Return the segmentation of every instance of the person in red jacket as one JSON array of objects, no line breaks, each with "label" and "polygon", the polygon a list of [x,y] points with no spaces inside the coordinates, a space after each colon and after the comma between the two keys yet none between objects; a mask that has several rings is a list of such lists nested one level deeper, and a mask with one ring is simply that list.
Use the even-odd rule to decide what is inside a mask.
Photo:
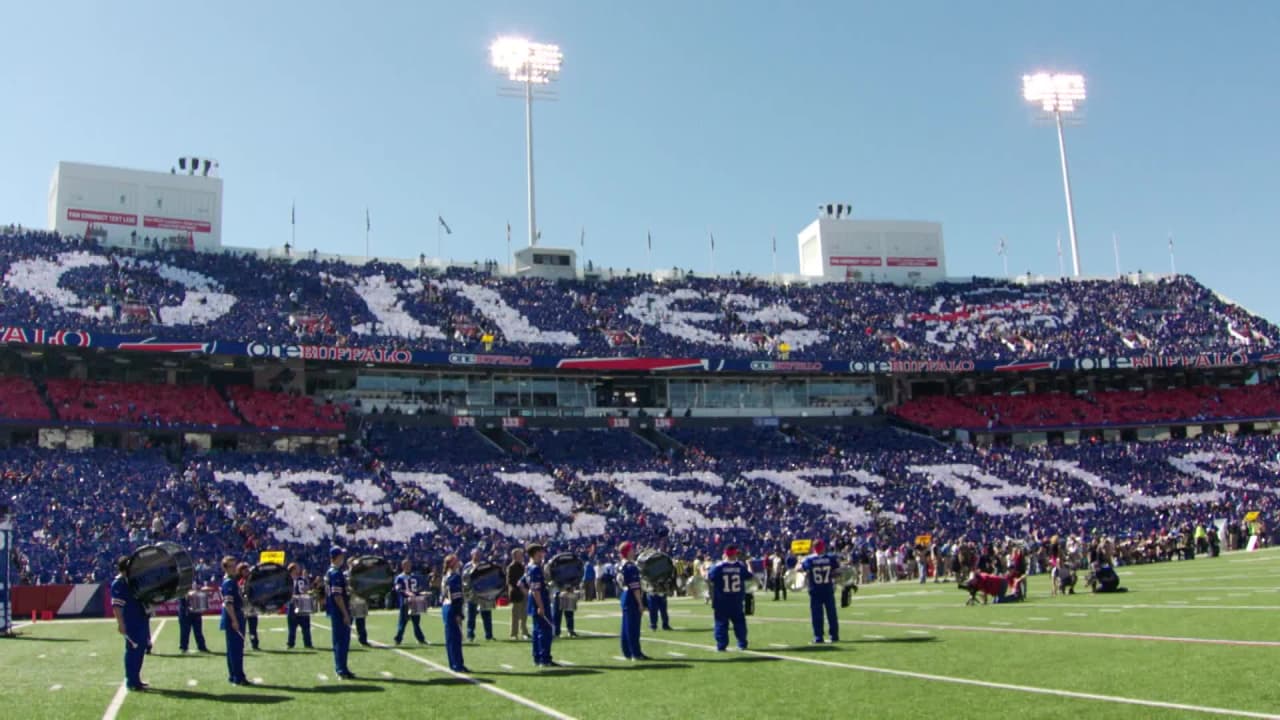
[{"label": "person in red jacket", "polygon": [[967,581],[961,585],[961,589],[967,590],[970,594],[969,604],[976,604],[978,593],[982,593],[983,597],[982,601],[984,605],[992,598],[996,604],[1012,602],[1022,599],[1016,594],[1009,595],[1010,583],[1009,579],[1003,576],[974,571],[969,576]]}]

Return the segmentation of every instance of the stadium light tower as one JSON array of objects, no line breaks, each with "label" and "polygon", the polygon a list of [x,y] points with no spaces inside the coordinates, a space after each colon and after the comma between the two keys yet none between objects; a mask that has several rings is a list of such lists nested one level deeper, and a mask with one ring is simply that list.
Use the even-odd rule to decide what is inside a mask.
[{"label": "stadium light tower", "polygon": [[491,66],[503,73],[507,80],[523,85],[523,97],[526,107],[527,183],[528,193],[528,229],[530,246],[537,245],[538,235],[536,226],[533,152],[533,137],[532,108],[535,86],[544,86],[553,81],[561,70],[563,55],[558,45],[536,43],[520,37],[500,37],[490,45]]},{"label": "stadium light tower", "polygon": [[1074,277],[1081,277],[1080,261],[1063,127],[1063,116],[1072,114],[1086,97],[1084,76],[1078,74],[1053,74],[1042,72],[1023,76],[1023,96],[1026,101],[1039,105],[1043,112],[1053,115],[1056,124],[1067,210],[1068,226]]}]

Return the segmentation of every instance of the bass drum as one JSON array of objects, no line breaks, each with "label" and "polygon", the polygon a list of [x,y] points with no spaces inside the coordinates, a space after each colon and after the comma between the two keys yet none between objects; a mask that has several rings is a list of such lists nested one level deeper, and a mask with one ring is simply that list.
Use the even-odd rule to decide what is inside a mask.
[{"label": "bass drum", "polygon": [[475,565],[468,564],[462,572],[463,594],[467,601],[473,603],[494,603],[505,587],[505,578],[502,569],[498,566],[488,562],[481,562]]},{"label": "bass drum", "polygon": [[361,556],[353,560],[348,571],[348,578],[349,588],[352,595],[366,600],[376,598],[380,600],[392,589],[394,582],[394,572],[392,566],[386,559],[376,556]]},{"label": "bass drum", "polygon": [[666,554],[660,551],[650,549],[643,552],[638,556],[637,563],[640,572],[642,587],[646,593],[665,595],[674,595],[676,591],[676,569],[674,561]]},{"label": "bass drum", "polygon": [[793,592],[797,592],[805,590],[807,586],[807,576],[804,572],[792,569],[786,572],[785,579],[786,586]]},{"label": "bass drum", "polygon": [[547,581],[550,586],[558,590],[573,590],[581,585],[585,570],[584,562],[572,553],[565,552],[558,554],[548,562]]},{"label": "bass drum", "polygon": [[292,582],[287,570],[284,566],[274,563],[263,563],[252,568],[244,586],[245,601],[248,605],[262,612],[273,612],[289,604],[292,599]]},{"label": "bass drum", "polygon": [[700,575],[694,575],[688,581],[685,589],[687,597],[705,599],[709,597],[709,586],[705,578]]},{"label": "bass drum", "polygon": [[186,549],[174,543],[164,542],[140,547],[130,557],[124,574],[133,596],[144,604],[155,605],[182,597],[190,590],[194,571],[192,558]]}]

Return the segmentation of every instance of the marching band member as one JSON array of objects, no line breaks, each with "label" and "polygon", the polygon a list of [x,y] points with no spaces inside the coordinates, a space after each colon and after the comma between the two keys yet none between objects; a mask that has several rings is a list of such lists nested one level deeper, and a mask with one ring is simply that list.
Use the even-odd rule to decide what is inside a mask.
[{"label": "marching band member", "polygon": [[532,650],[535,665],[542,667],[559,667],[552,659],[551,651],[553,635],[550,617],[550,603],[549,592],[545,582],[543,567],[546,551],[542,545],[534,543],[527,546],[526,551],[529,563],[523,583],[529,596],[527,614],[533,619]]},{"label": "marching band member", "polygon": [[445,576],[442,586],[442,617],[444,628],[446,649],[449,666],[452,671],[462,673],[471,673],[464,663],[462,644],[462,625],[464,617],[464,602],[460,569],[460,561],[456,554],[449,554],[444,560],[444,570]]},{"label": "marching band member", "polygon": [[[568,602],[577,599],[572,597],[571,591],[558,590],[552,596],[552,613],[554,634],[558,639],[561,635],[562,620],[567,629],[569,637],[577,637],[575,630],[575,611],[567,608],[575,607]],[[571,596],[566,598],[566,594]]]},{"label": "marching band member", "polygon": [[349,599],[347,581],[343,568],[346,553],[342,547],[334,547],[330,549],[331,566],[327,572],[325,584],[326,610],[331,626],[331,640],[336,674],[342,679],[354,679],[355,675],[348,669],[347,660],[351,636],[351,617],[348,605]]},{"label": "marching band member", "polygon": [[301,566],[295,562],[288,564],[288,571],[291,579],[292,591],[294,600],[290,603],[287,616],[288,633],[287,638],[287,648],[294,649],[297,633],[301,629],[304,648],[313,649],[311,634],[311,611],[302,609],[299,599],[305,599],[305,604],[308,608],[312,599],[310,582],[304,575]]},{"label": "marching band member", "polygon": [[744,651],[747,647],[747,630],[744,607],[744,601],[749,582],[753,582],[754,578],[748,567],[737,559],[739,549],[734,545],[728,545],[724,551],[722,561],[713,565],[707,575],[711,590],[711,600],[714,617],[714,635],[717,651],[726,651],[728,643],[728,627],[731,622],[738,648]]},{"label": "marching band member", "polygon": [[831,643],[839,642],[839,630],[834,589],[839,563],[834,556],[825,552],[826,548],[824,540],[818,539],[813,542],[812,554],[803,560],[801,567],[806,575],[813,637],[812,643],[821,644],[824,640],[823,625],[824,613]]},{"label": "marching band member", "polygon": [[646,594],[647,603],[649,615],[649,623],[652,631],[658,630],[658,622],[660,617],[663,630],[672,630],[670,623],[668,611],[668,600],[666,594],[654,592]]},{"label": "marching band member", "polygon": [[[248,638],[253,650],[259,650],[258,622],[258,609],[251,604],[246,603],[245,608],[245,614],[247,621]],[[241,562],[237,567],[238,582],[242,595],[251,571],[251,566],[245,562]]]},{"label": "marching band member", "polygon": [[634,543],[625,540],[618,549],[622,562],[619,572],[620,600],[622,612],[621,631],[621,644],[622,654],[629,660],[642,660],[649,659],[642,651],[640,644],[640,627],[643,611],[643,603],[639,568],[634,561],[636,554]]},{"label": "marching band member", "polygon": [[118,574],[113,580],[110,587],[113,614],[117,623],[117,630],[125,639],[124,665],[126,678],[126,687],[131,691],[142,691],[147,689],[148,684],[142,681],[140,675],[150,638],[148,617],[145,606],[133,594],[125,575],[129,562],[129,556],[121,556],[117,561]]},{"label": "marching band member", "polygon": [[411,619],[415,637],[420,644],[427,644],[426,638],[421,628],[421,619],[420,614],[411,611],[409,605],[410,599],[417,595],[419,590],[419,580],[412,572],[413,567],[411,559],[406,558],[401,563],[402,572],[394,578],[394,587],[399,603],[399,614],[397,630],[395,637],[395,645],[401,645],[406,627]]},{"label": "marching band member", "polygon": [[[178,613],[178,618],[180,634],[180,653],[187,653],[189,648],[189,639],[193,634],[199,652],[209,653],[203,633],[203,610],[192,611],[189,595],[183,595],[179,598]],[[192,592],[199,592],[199,586],[193,581]]]},{"label": "marching band member", "polygon": [[223,600],[220,628],[225,632],[226,658],[229,673],[229,682],[235,685],[249,685],[243,666],[244,655],[245,629],[244,599],[237,581],[237,559],[227,555],[221,562],[225,573],[220,588]]},{"label": "marching band member", "polygon": [[[474,602],[467,602],[467,639],[470,643],[475,640],[476,619],[478,613],[481,617],[486,641],[494,640],[492,625],[492,610],[482,608]],[[464,573],[468,567],[474,569],[481,561],[479,549],[472,549],[470,556],[470,560],[464,568]]]},{"label": "marching band member", "polygon": [[529,635],[527,619],[527,596],[521,582],[525,572],[524,551],[520,548],[516,548],[511,551],[511,563],[506,567],[507,590],[512,613],[510,639],[517,640],[522,638],[529,639]]},{"label": "marching band member", "polygon": [[[366,647],[370,646],[367,630],[367,605],[365,599],[353,596],[348,593],[347,600],[348,607],[356,633],[357,639],[360,645]],[[351,569],[354,565],[356,558],[352,557],[347,567],[345,578],[349,579]],[[359,603],[359,607],[352,607]]]}]

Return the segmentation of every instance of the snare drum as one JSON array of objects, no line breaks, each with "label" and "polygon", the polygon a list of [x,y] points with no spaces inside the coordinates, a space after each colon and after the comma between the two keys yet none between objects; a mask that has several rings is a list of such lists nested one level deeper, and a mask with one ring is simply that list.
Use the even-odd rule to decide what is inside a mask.
[{"label": "snare drum", "polygon": [[292,610],[295,614],[304,615],[308,615],[315,612],[315,598],[308,594],[293,596],[291,602]]},{"label": "snare drum", "polygon": [[409,613],[413,615],[420,615],[427,612],[429,599],[426,595],[418,594],[407,596],[406,601]]},{"label": "snare drum", "polygon": [[208,594],[202,591],[192,591],[187,594],[188,612],[192,614],[202,614],[208,611],[209,607],[209,601]]},{"label": "snare drum", "polygon": [[561,592],[558,596],[558,605],[561,612],[576,612],[578,601],[577,593],[573,592]]},{"label": "snare drum", "polygon": [[367,601],[361,597],[355,596],[350,597],[350,614],[352,618],[365,618],[368,616],[369,608]]}]

